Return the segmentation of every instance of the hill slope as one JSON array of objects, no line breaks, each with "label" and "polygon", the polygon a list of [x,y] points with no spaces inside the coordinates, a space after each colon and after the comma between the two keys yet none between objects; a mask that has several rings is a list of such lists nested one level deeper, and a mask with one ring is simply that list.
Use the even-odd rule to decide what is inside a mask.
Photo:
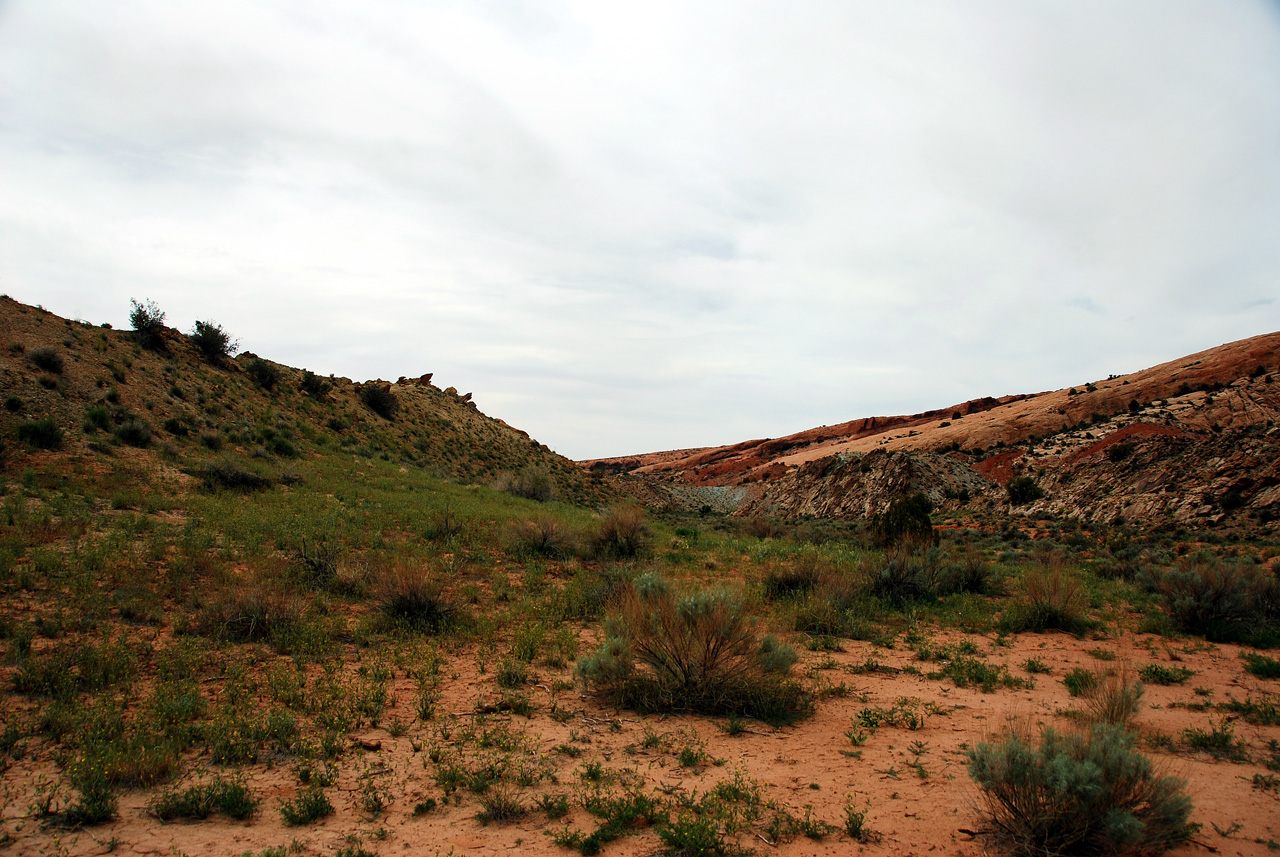
[{"label": "hill slope", "polygon": [[582,462],[589,469],[644,478],[650,501],[688,506],[700,499],[735,496],[724,502],[742,513],[853,518],[878,512],[903,491],[924,491],[938,503],[955,507],[980,499],[999,505],[1008,501],[1004,486],[1017,474],[1037,477],[1046,496],[1022,507],[1028,511],[1128,520],[1221,521],[1225,515],[1269,522],[1280,507],[1280,442],[1275,423],[1280,414],[1280,386],[1272,383],[1272,374],[1280,364],[1280,332],[1223,345],[1138,372],[1044,393],[980,399],[916,415],[871,417],[773,439],[755,440],[729,446]]},{"label": "hill slope", "polygon": [[221,455],[248,458],[266,467],[287,470],[292,459],[342,453],[397,462],[458,480],[488,482],[523,473],[552,484],[558,497],[577,504],[593,503],[608,495],[603,483],[515,428],[481,413],[467,395],[434,386],[429,375],[394,382],[372,381],[359,384],[345,378],[323,378],[243,352],[236,359],[207,360],[183,333],[164,328],[153,348],[142,348],[134,333],[72,321],[4,297],[0,299],[0,395],[5,401],[1,437],[7,469],[27,461],[35,445],[18,437],[19,427],[50,419],[62,438],[50,451],[33,453],[37,459],[60,456],[129,454],[178,461],[188,470]]}]

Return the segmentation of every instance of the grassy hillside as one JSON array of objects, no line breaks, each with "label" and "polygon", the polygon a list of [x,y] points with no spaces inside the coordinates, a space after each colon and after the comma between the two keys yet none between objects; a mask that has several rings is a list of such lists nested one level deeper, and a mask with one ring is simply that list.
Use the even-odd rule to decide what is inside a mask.
[{"label": "grassy hillside", "polygon": [[[454,389],[440,390],[424,378],[360,384],[278,364],[246,352],[234,358],[204,356],[188,335],[163,327],[145,344],[135,331],[118,331],[68,320],[0,297],[0,373],[0,393],[4,398],[4,450],[7,467],[18,467],[27,449],[48,447],[54,455],[40,460],[46,463],[69,455],[94,457],[100,470],[118,453],[138,463],[158,457],[170,468],[195,474],[215,459],[254,460],[257,471],[286,477],[299,463],[339,454],[421,468],[435,476],[469,482],[517,481],[522,471],[544,484],[534,487],[570,503],[594,505],[608,496],[602,485],[519,430],[484,415]],[[22,424],[53,422],[34,442],[23,443],[18,434]]]}]

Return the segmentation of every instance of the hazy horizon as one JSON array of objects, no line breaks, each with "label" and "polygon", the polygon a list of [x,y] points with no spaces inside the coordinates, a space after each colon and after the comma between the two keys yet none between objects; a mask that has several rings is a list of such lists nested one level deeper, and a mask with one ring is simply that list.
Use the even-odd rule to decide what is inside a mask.
[{"label": "hazy horizon", "polygon": [[1280,329],[1280,86],[1280,6],[1274,3],[866,3],[660,3],[616,10],[585,2],[290,2],[124,0],[106,12],[66,0],[0,0],[0,293],[69,316],[126,327],[130,298],[156,300],[173,328],[216,319],[250,350],[280,362],[360,380],[435,373],[435,383],[473,393],[479,407],[575,460],[732,443],[875,415],[914,413],[981,397],[1055,389],[1148,367],[1234,340]]}]

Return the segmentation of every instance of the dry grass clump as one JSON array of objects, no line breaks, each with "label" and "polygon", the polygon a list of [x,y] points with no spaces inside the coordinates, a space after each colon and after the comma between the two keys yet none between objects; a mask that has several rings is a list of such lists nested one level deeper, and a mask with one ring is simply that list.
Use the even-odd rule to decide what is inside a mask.
[{"label": "dry grass clump", "polygon": [[501,474],[494,485],[495,489],[515,496],[540,502],[546,502],[556,498],[556,487],[550,471],[545,466],[529,466],[513,473],[509,472]]},{"label": "dry grass clump", "polygon": [[574,554],[577,546],[577,535],[561,522],[553,518],[541,517],[513,523],[510,527],[508,541],[510,552],[518,558],[534,556],[552,559],[568,558]]},{"label": "dry grass clump", "polygon": [[602,558],[626,559],[639,557],[648,550],[650,542],[650,532],[646,522],[643,510],[638,506],[630,505],[613,506],[605,512],[590,540],[590,545],[593,555]]},{"label": "dry grass clump", "polygon": [[195,619],[194,630],[202,635],[234,642],[277,641],[298,625],[302,619],[305,609],[303,601],[296,596],[276,591],[260,581],[226,589],[202,606]]},{"label": "dry grass clump", "polygon": [[1118,725],[1128,727],[1141,709],[1144,687],[1141,681],[1134,679],[1128,669],[1110,672],[1082,694],[1085,705],[1083,715],[1088,722]]},{"label": "dry grass clump", "polygon": [[660,576],[647,573],[624,590],[607,625],[608,638],[597,652],[579,661],[578,672],[585,682],[621,706],[644,711],[691,710],[709,714],[740,714],[774,722],[786,722],[808,714],[813,706],[805,691],[787,676],[797,657],[795,651],[768,635],[760,637],[739,593],[721,589],[676,594]]},{"label": "dry grass clump", "polygon": [[395,625],[416,631],[439,632],[452,624],[457,619],[457,608],[447,597],[443,582],[436,576],[416,565],[410,564],[397,564],[390,568],[379,584],[376,598],[378,610],[386,620]]},{"label": "dry grass clump", "polygon": [[1088,628],[1088,621],[1085,616],[1086,596],[1080,580],[1057,566],[1035,566],[1024,574],[1020,597],[1006,607],[1000,621],[1001,630],[1005,632],[1060,630],[1079,634]]}]

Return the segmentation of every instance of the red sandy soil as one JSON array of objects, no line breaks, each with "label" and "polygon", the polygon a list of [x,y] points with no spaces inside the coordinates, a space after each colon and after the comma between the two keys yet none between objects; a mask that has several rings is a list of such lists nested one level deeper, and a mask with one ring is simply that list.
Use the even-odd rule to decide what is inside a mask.
[{"label": "red sandy soil", "polygon": [[[1220,715],[1174,707],[1175,703],[1242,699],[1280,690],[1280,682],[1258,680],[1243,670],[1237,647],[1125,633],[1108,640],[1087,640],[1053,633],[1020,635],[1008,641],[977,635],[939,634],[934,646],[970,639],[983,657],[1023,678],[1026,659],[1035,657],[1053,669],[1028,690],[1003,689],[991,694],[906,672],[856,672],[871,657],[891,669],[936,669],[904,648],[886,649],[848,641],[840,653],[805,653],[801,669],[819,668],[827,684],[847,690],[821,700],[815,717],[781,730],[754,723],[746,734],[730,737],[711,719],[698,716],[643,717],[602,707],[576,689],[559,694],[559,708],[575,711],[573,719],[560,724],[548,716],[549,685],[568,673],[543,669],[537,687],[529,687],[541,708],[531,719],[512,717],[511,728],[528,733],[558,768],[558,784],[537,786],[524,800],[545,792],[569,793],[582,764],[596,759],[611,769],[633,768],[652,786],[671,785],[702,792],[740,769],[766,786],[766,795],[800,815],[811,805],[814,818],[842,826],[846,802],[869,803],[868,823],[878,839],[862,845],[840,831],[818,842],[801,837],[774,847],[757,839],[747,843],[759,854],[801,855],[838,853],[979,855],[993,853],[990,843],[965,831],[980,830],[976,790],[967,773],[965,750],[1015,724],[1073,729],[1071,698],[1060,680],[1072,667],[1136,670],[1149,663],[1187,667],[1196,673],[1184,686],[1147,686],[1144,707],[1135,724],[1144,737],[1168,736],[1177,747],[1184,728],[1208,728]],[[199,857],[253,852],[298,841],[308,853],[332,853],[360,835],[365,848],[378,854],[572,855],[546,835],[561,828],[537,810],[515,824],[482,826],[475,818],[478,807],[471,796],[415,818],[411,809],[426,796],[441,797],[426,759],[434,727],[413,720],[413,681],[398,676],[384,721],[411,724],[400,738],[381,728],[359,734],[374,751],[354,745],[330,794],[337,814],[311,825],[290,829],[282,825],[277,805],[299,790],[291,763],[245,769],[262,803],[255,819],[236,823],[216,816],[204,822],[162,824],[144,812],[152,793],[124,794],[117,822],[81,831],[46,829],[27,815],[38,781],[56,775],[51,763],[15,762],[4,775],[3,822],[15,840],[0,853],[92,855],[110,852]],[[1183,750],[1147,750],[1162,768],[1186,779],[1201,829],[1194,842],[1173,854],[1264,855],[1269,841],[1280,841],[1280,792],[1253,788],[1254,774],[1268,775],[1266,742],[1280,738],[1280,727],[1256,727],[1237,719],[1230,723],[1253,761],[1234,763]],[[856,748],[846,735],[865,705],[891,706],[902,696],[936,703],[950,713],[930,717],[920,731],[882,727]],[[494,692],[491,677],[477,674],[475,650],[451,656],[440,710],[468,717]],[[679,766],[671,751],[640,748],[645,731],[699,737],[716,763],[694,771]],[[391,801],[381,818],[369,822],[359,811],[361,775],[378,782]],[[661,845],[652,831],[605,845],[604,855],[652,855]],[[576,807],[568,819],[578,829],[594,830],[593,819]],[[571,741],[587,753],[574,761],[551,748]],[[922,779],[912,767],[914,742],[926,771]],[[1095,650],[1115,653],[1114,661],[1095,658]]]}]

